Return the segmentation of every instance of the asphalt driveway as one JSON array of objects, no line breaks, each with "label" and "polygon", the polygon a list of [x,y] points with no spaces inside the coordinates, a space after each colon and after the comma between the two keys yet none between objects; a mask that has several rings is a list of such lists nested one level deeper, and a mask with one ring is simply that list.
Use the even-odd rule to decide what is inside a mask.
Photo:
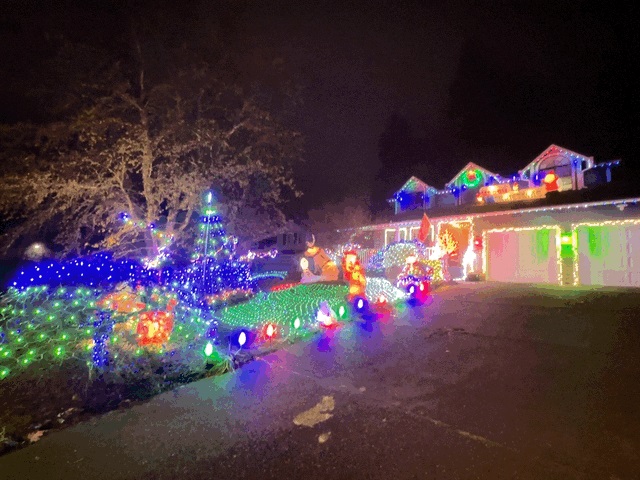
[{"label": "asphalt driveway", "polygon": [[129,409],[117,411],[44,437],[29,447],[0,458],[0,479],[226,478],[367,478],[378,479],[430,478],[559,478],[640,479],[640,292],[630,290],[545,287],[480,283],[449,286],[435,293],[429,306],[401,311],[394,317],[349,324],[334,332],[263,357],[232,374],[196,382]]}]

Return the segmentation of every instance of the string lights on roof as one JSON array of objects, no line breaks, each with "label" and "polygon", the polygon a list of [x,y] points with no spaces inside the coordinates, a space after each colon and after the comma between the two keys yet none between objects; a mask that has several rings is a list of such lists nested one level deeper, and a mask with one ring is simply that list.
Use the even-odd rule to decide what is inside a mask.
[{"label": "string lights on roof", "polygon": [[[496,216],[531,213],[570,210],[576,210],[585,209],[602,206],[614,206],[624,204],[631,204],[636,205],[640,200],[640,196],[616,200],[608,200],[591,202],[587,202],[559,205],[540,207],[527,208],[512,210],[477,213],[470,214],[468,213],[456,215],[451,215],[439,217],[429,217],[433,220],[438,221],[461,220],[468,220]],[[421,220],[418,219],[414,220],[406,220],[398,222],[391,222],[360,227],[353,230],[357,231],[373,231],[386,228],[390,230],[405,227],[410,227],[419,226]]]}]

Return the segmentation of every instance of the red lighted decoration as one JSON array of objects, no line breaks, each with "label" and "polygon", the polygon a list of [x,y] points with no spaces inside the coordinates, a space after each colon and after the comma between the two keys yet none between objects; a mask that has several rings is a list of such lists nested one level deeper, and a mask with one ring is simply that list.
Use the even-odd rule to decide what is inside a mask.
[{"label": "red lighted decoration", "polygon": [[431,224],[429,219],[427,215],[423,213],[423,215],[419,231],[418,232],[418,239],[423,245],[427,241],[429,234]]},{"label": "red lighted decoration", "polygon": [[98,308],[107,309],[119,313],[133,313],[146,309],[146,304],[140,301],[137,295],[128,291],[123,291],[121,292],[117,292],[111,293],[101,298],[97,303]]},{"label": "red lighted decoration", "polygon": [[342,266],[345,279],[349,284],[349,289],[347,297],[349,301],[358,296],[363,297],[365,296],[366,279],[364,269],[360,263],[355,250],[348,250],[343,253]]},{"label": "red lighted decoration", "polygon": [[270,288],[270,291],[273,292],[285,290],[292,288],[298,285],[298,283],[283,283],[285,284],[276,285]]},{"label": "red lighted decoration", "polygon": [[269,323],[263,327],[263,338],[271,340],[272,339],[276,336],[276,327],[273,323]]},{"label": "red lighted decoration", "polygon": [[543,180],[547,192],[554,191],[558,191],[559,189],[558,182],[558,178],[559,178],[555,173],[554,171],[549,171],[545,176]]},{"label": "red lighted decoration", "polygon": [[171,299],[168,304],[166,311],[147,311],[140,314],[138,324],[136,330],[138,337],[138,344],[141,346],[160,346],[168,342],[170,336],[174,325],[174,318],[173,309],[177,303],[176,299]]}]

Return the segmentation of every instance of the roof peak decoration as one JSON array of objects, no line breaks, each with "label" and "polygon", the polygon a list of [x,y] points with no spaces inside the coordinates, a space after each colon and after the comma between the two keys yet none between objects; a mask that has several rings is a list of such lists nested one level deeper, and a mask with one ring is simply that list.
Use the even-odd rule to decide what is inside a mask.
[{"label": "roof peak decoration", "polygon": [[589,157],[584,155],[554,144],[552,144],[544,150],[528,164],[523,169],[519,170],[520,174],[538,165],[546,159],[550,157],[558,156],[570,158],[579,161],[585,160],[589,166],[593,166],[594,162],[594,157]]},{"label": "roof peak decoration", "polygon": [[403,185],[398,191],[399,192],[403,191],[406,192],[422,192],[430,190],[436,190],[435,188],[429,185],[425,182],[415,176],[411,176]]},{"label": "roof peak decoration", "polygon": [[453,186],[460,187],[464,186],[468,188],[476,188],[485,184],[489,178],[499,179],[500,176],[480,166],[474,162],[468,162],[449,182],[445,184],[445,188],[449,188]]}]

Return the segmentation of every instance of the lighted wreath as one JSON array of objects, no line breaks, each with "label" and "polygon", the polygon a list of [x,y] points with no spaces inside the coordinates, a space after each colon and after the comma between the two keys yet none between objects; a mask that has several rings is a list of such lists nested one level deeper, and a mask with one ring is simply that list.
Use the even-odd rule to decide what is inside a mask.
[{"label": "lighted wreath", "polygon": [[464,171],[461,177],[462,183],[468,188],[474,188],[478,187],[481,183],[483,179],[482,172],[478,169],[471,169]]}]

